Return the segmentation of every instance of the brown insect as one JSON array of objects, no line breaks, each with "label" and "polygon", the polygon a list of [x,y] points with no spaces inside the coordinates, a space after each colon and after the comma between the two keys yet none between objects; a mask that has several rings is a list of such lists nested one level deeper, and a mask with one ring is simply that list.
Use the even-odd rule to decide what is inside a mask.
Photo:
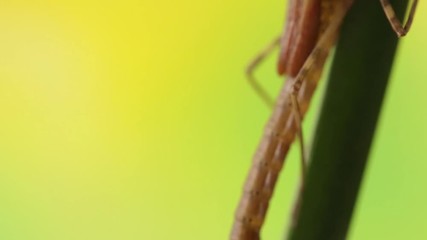
[{"label": "brown insect", "polygon": [[[302,178],[302,187],[307,164],[304,155],[303,135],[301,128],[301,122],[307,110],[329,52],[333,46],[338,35],[340,26],[354,0],[289,0],[287,20],[283,35],[277,38],[260,53],[248,66],[247,73],[249,81],[254,89],[268,105],[273,106],[273,101],[266,92],[257,82],[253,75],[253,69],[278,45],[282,46],[278,62],[277,69],[280,75],[286,74],[289,78],[285,83],[275,105],[273,113],[265,129],[264,135],[253,159],[253,163],[245,183],[243,193],[235,215],[235,219],[230,237],[233,240],[253,240],[260,239],[260,232],[277,179],[283,165],[285,157],[297,133],[300,142]],[[412,4],[406,24],[404,26],[397,18],[393,9],[388,0],[379,0],[393,29],[399,37],[405,36],[410,28],[418,1],[414,0]]]}]

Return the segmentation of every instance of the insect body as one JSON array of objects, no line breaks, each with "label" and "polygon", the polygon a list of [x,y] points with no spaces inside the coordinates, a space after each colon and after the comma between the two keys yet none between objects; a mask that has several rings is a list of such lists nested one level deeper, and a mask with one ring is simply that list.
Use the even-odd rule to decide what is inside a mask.
[{"label": "insect body", "polygon": [[[277,179],[283,165],[285,157],[297,133],[302,143],[301,121],[307,109],[321,73],[328,54],[333,45],[338,34],[339,28],[351,5],[354,0],[289,0],[288,15],[285,31],[282,37],[278,38],[249,65],[248,72],[249,79],[256,92],[269,104],[273,103],[266,93],[257,83],[252,75],[253,68],[272,50],[274,45],[282,45],[278,65],[278,73],[288,75],[289,79],[285,82],[277,101],[272,116],[267,124],[263,138],[253,158],[253,162],[246,181],[241,199],[235,215],[235,220],[230,237],[233,240],[253,240],[260,239],[260,232]],[[406,34],[410,27],[417,3],[417,0],[413,2],[406,25],[402,26],[395,16],[393,9],[387,0],[380,0],[386,15],[399,37]],[[303,156],[302,164],[303,180],[306,164]],[[305,151],[301,150],[302,156]]]}]

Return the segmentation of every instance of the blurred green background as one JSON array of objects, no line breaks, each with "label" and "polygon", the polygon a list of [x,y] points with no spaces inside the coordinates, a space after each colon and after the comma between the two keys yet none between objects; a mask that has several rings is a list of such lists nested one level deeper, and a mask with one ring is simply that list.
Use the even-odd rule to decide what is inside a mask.
[{"label": "blurred green background", "polygon": [[[245,81],[243,70],[248,61],[267,43],[282,31],[286,1],[150,1],[146,0],[98,1],[40,1],[2,0],[0,7],[0,240],[37,239],[43,240],[170,239],[227,239],[234,212],[251,159],[270,112],[256,96]],[[424,186],[426,180],[427,104],[427,49],[424,45],[427,40],[427,5],[421,0],[412,31],[401,43],[394,70],[349,237],[354,240],[403,239],[426,239],[427,193]],[[293,200],[298,176],[298,151],[295,147],[291,152],[277,188],[263,233],[264,239],[281,239],[288,223],[289,206]],[[257,73],[273,93],[278,91],[282,81],[275,73],[275,56],[271,56]],[[322,92],[318,90],[305,125],[308,137],[316,117]]]}]

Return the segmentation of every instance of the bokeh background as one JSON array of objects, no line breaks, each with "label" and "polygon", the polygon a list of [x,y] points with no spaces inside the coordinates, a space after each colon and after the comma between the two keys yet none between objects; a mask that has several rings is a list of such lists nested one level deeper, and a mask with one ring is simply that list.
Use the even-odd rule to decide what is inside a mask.
[{"label": "bokeh background", "polygon": [[[196,1],[151,1],[145,0],[97,1],[2,0],[0,7],[0,240],[21,240],[194,239],[226,239],[232,222],[234,211],[251,158],[270,112],[255,95],[245,81],[243,70],[248,61],[267,43],[280,33],[285,15],[285,1],[244,1],[240,0]],[[427,5],[421,0],[412,31],[401,43],[395,66],[349,237],[354,240],[403,239],[426,239],[427,193],[426,189],[427,91],[427,30]],[[264,239],[280,239],[285,231],[298,177],[298,150],[293,148],[279,183],[263,233]],[[283,80],[275,75],[275,56],[271,56],[256,73],[273,94],[277,92]],[[322,91],[321,86],[304,126],[308,135],[316,118]]]}]

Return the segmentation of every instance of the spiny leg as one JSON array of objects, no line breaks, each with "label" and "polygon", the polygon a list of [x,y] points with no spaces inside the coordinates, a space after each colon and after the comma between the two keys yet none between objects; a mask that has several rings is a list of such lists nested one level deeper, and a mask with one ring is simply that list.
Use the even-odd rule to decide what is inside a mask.
[{"label": "spiny leg", "polygon": [[410,9],[409,16],[404,26],[401,21],[398,19],[392,6],[389,1],[390,0],[380,0],[383,9],[386,15],[386,16],[390,23],[393,29],[399,37],[401,37],[405,36],[408,32],[412,24],[418,2],[418,0],[414,0]]},{"label": "spiny leg", "polygon": [[257,79],[253,76],[254,71],[265,58],[273,51],[275,47],[279,45],[281,37],[277,37],[269,44],[257,55],[255,57],[249,64],[246,69],[246,74],[248,81],[252,87],[258,95],[268,106],[272,108],[274,105],[274,101],[269,95],[265,89],[258,83]]}]

